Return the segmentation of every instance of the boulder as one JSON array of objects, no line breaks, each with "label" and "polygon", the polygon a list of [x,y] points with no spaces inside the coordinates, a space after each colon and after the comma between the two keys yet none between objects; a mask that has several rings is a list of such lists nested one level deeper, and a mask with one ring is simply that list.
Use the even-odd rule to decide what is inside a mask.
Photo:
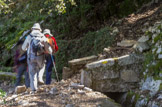
[{"label": "boulder", "polygon": [[136,43],[133,47],[136,51],[142,52],[146,51],[150,49],[149,45],[145,42],[140,42]]}]

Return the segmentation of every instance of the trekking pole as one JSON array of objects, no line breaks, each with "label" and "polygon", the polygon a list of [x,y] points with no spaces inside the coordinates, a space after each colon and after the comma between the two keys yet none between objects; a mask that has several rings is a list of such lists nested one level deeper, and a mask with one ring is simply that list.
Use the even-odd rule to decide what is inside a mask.
[{"label": "trekking pole", "polygon": [[57,80],[58,82],[59,80],[56,68],[54,61],[54,59],[51,53],[51,57],[55,71]]}]

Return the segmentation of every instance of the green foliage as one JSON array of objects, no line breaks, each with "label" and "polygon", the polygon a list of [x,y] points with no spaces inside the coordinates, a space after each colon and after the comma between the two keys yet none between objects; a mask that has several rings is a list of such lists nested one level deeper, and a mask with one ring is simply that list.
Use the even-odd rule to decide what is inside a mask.
[{"label": "green foliage", "polygon": [[136,9],[135,3],[134,5],[132,2],[132,0],[124,0],[122,4],[120,5],[120,9],[118,10],[122,10],[120,12],[121,16],[130,14],[131,13],[135,11]]},{"label": "green foliage", "polygon": [[12,72],[12,68],[10,67],[1,67],[0,70],[0,72]]},{"label": "green foliage", "polygon": [[106,27],[94,32],[89,32],[83,37],[79,39],[75,40],[68,40],[70,41],[62,40],[57,40],[58,45],[60,49],[59,50],[56,54],[56,65],[61,75],[62,68],[65,66],[67,66],[67,62],[72,59],[84,57],[92,55],[97,55],[97,54],[102,52],[103,48],[106,47],[111,46],[111,45],[113,42],[115,35],[110,35],[111,30],[110,29],[109,27]]},{"label": "green foliage", "polygon": [[[160,45],[161,48],[161,44],[158,44],[158,47],[157,44],[158,43],[161,41],[162,41],[162,32],[161,25],[157,26],[156,28],[152,28],[156,31],[158,30],[159,33],[154,34],[149,31],[146,32],[146,36],[147,34],[151,39],[153,35],[155,36],[156,34],[156,37],[151,41],[150,42],[154,41],[153,42],[155,43],[153,43],[150,51],[145,54],[146,59],[145,57],[144,67],[144,71],[148,70],[147,71],[147,73],[145,73],[145,79],[149,76],[153,76],[154,80],[161,80],[162,78],[158,75],[160,75],[161,72],[162,74],[162,60],[158,59],[158,57],[157,50]],[[151,50],[155,50],[154,52]]]},{"label": "green foliage", "polygon": [[2,99],[3,99],[3,104],[4,102],[5,104],[5,99],[2,98],[4,98],[6,96],[6,92],[1,89],[0,90],[0,99]]}]

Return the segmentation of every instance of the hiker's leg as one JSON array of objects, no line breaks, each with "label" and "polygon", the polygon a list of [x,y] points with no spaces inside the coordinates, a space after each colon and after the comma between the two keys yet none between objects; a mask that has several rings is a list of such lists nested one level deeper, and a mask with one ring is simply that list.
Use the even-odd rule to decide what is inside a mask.
[{"label": "hiker's leg", "polygon": [[15,87],[19,85],[20,85],[21,79],[22,76],[25,69],[25,67],[22,63],[21,65],[19,65],[17,74],[16,79]]},{"label": "hiker's leg", "polygon": [[50,55],[48,55],[46,59],[47,60],[46,67],[46,84],[50,84],[51,82],[51,77],[52,73],[53,63]]},{"label": "hiker's leg", "polygon": [[25,84],[27,88],[31,86],[30,85],[29,72],[27,68],[27,71],[25,73]]},{"label": "hiker's leg", "polygon": [[29,64],[28,68],[29,66],[29,71],[30,83],[30,87],[32,91],[35,91],[37,88],[37,65],[33,63]]},{"label": "hiker's leg", "polygon": [[38,79],[40,80],[37,80],[41,83],[44,83],[43,79],[43,75],[45,70],[45,64],[43,64],[43,66],[40,70],[38,74]]},{"label": "hiker's leg", "polygon": [[46,72],[46,84],[50,84],[51,83],[51,79],[52,71],[48,72],[47,70]]}]

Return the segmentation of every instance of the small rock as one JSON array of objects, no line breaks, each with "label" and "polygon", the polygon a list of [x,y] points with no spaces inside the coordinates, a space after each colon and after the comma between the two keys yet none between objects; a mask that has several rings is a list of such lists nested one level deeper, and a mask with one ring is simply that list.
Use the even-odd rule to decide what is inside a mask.
[{"label": "small rock", "polygon": [[101,60],[106,58],[106,56],[101,54],[98,55],[98,60]]},{"label": "small rock", "polygon": [[72,95],[76,93],[75,92],[72,91],[68,94]]},{"label": "small rock", "polygon": [[46,92],[49,92],[49,90],[50,89],[46,88]]},{"label": "small rock", "polygon": [[143,36],[137,41],[140,42],[145,42],[149,40],[149,37],[147,36]]},{"label": "small rock", "polygon": [[8,93],[11,94],[15,91],[14,90],[13,88],[10,88]]},{"label": "small rock", "polygon": [[159,54],[158,57],[158,59],[162,59],[162,54]]},{"label": "small rock", "polygon": [[36,106],[38,104],[34,102],[33,103],[29,103],[28,106]]},{"label": "small rock", "polygon": [[159,47],[156,52],[158,54],[162,52],[162,48],[160,47]]},{"label": "small rock", "polygon": [[19,95],[15,95],[15,94],[11,96],[12,99],[17,97]]},{"label": "small rock", "polygon": [[5,80],[3,85],[6,86],[8,84],[7,80],[6,82]]},{"label": "small rock", "polygon": [[72,104],[68,104],[64,107],[74,107],[74,105]]},{"label": "small rock", "polygon": [[19,102],[18,100],[18,104],[24,106],[26,106],[30,103],[26,100],[20,100]]},{"label": "small rock", "polygon": [[75,83],[71,83],[70,87],[71,85],[71,87],[79,89],[83,89],[84,87],[84,85],[82,85]]},{"label": "small rock", "polygon": [[78,94],[85,94],[85,91],[81,90],[78,89],[77,92],[78,90]]},{"label": "small rock", "polygon": [[119,43],[117,43],[117,46],[126,47],[131,47],[132,46],[137,42],[133,40],[124,40]]},{"label": "small rock", "polygon": [[92,91],[92,89],[87,87],[84,87],[84,90],[88,91]]},{"label": "small rock", "polygon": [[49,93],[54,94],[54,95],[58,94],[58,89],[55,87],[53,87],[50,91]]},{"label": "small rock", "polygon": [[133,46],[134,49],[140,52],[142,52],[146,51],[150,49],[149,45],[145,42],[139,42]]},{"label": "small rock", "polygon": [[103,51],[107,53],[111,52],[110,51],[110,48],[104,48],[104,50]]},{"label": "small rock", "polygon": [[144,25],[144,26],[148,26],[149,24],[147,21]]},{"label": "small rock", "polygon": [[37,93],[39,93],[44,92],[44,88],[38,88]]},{"label": "small rock", "polygon": [[20,98],[15,98],[15,101],[18,101],[19,99]]},{"label": "small rock", "polygon": [[66,104],[66,101],[64,100],[62,100],[62,104]]},{"label": "small rock", "polygon": [[56,83],[58,81],[56,79],[52,79],[51,84]]},{"label": "small rock", "polygon": [[17,86],[15,90],[15,93],[18,94],[22,93],[26,91],[26,86],[24,85],[22,86]]}]

